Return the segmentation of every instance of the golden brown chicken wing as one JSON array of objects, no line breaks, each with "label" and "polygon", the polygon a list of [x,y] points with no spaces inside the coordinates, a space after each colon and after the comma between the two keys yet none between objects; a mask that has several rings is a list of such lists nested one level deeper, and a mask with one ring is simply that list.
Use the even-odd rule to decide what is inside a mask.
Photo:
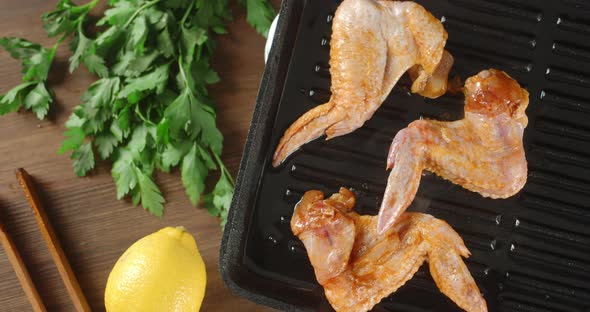
[{"label": "golden brown chicken wing", "polygon": [[303,115],[288,128],[280,141],[273,158],[273,166],[277,166],[302,145],[325,134],[328,139],[350,133],[363,125],[365,121],[371,118],[403,74],[411,68],[411,76],[414,81],[411,91],[429,97],[437,97],[445,93],[447,86],[447,77],[453,63],[453,57],[443,49],[448,35],[440,22],[421,6],[413,2],[365,0],[345,0],[338,8],[334,17],[330,56],[330,70],[332,79],[331,96],[329,102],[314,108]]},{"label": "golden brown chicken wing", "polygon": [[324,288],[326,297],[336,311],[368,311],[385,297],[394,292],[408,281],[425,261],[429,262],[430,271],[439,289],[465,311],[476,312],[487,311],[486,303],[461,257],[468,257],[470,254],[459,235],[445,222],[425,214],[415,213],[404,213],[391,231],[384,235],[377,234],[377,218],[373,216],[361,216],[352,211],[355,201],[354,194],[342,187],[338,193],[325,200],[323,194],[318,191],[307,191],[295,209],[291,224],[292,232],[299,237],[304,244],[318,281]]},{"label": "golden brown chicken wing", "polygon": [[520,87],[518,83],[502,71],[492,69],[483,71],[467,80],[464,89],[466,101],[464,119],[452,122],[445,122],[430,120],[416,120],[396,135],[391,146],[388,158],[388,168],[392,168],[379,214],[379,231],[382,233],[392,226],[412,202],[419,186],[422,170],[430,171],[467,189],[492,198],[507,198],[521,190],[527,180],[527,164],[523,144],[523,133],[528,121],[525,111],[528,104],[528,92]]}]

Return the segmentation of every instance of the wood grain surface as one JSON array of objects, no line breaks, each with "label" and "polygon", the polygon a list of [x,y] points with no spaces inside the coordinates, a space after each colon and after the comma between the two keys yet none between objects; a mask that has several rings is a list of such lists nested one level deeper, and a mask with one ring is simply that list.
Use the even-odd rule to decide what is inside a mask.
[{"label": "wood grain surface", "polygon": [[[72,75],[67,74],[67,60],[69,53],[65,44],[59,49],[50,79],[50,85],[57,95],[47,119],[39,122],[31,113],[11,114],[0,118],[0,215],[16,244],[49,311],[73,311],[74,307],[70,301],[26,200],[15,179],[14,170],[22,166],[30,173],[39,188],[47,212],[93,311],[104,311],[103,294],[109,272],[120,255],[136,240],[165,226],[183,225],[194,235],[207,267],[208,283],[202,311],[271,311],[266,308],[236,297],[223,285],[218,268],[218,260],[221,232],[218,222],[203,209],[192,207],[183,189],[178,172],[157,175],[156,179],[167,199],[165,217],[159,218],[153,217],[139,207],[135,207],[128,201],[118,201],[113,181],[110,175],[110,164],[101,161],[90,176],[81,179],[74,175],[68,155],[58,155],[57,151],[63,138],[64,124],[83,92],[95,78],[83,69],[79,69]],[[220,38],[214,66],[222,78],[222,82],[212,87],[212,96],[218,104],[218,124],[225,137],[223,160],[234,175],[237,171],[264,65],[263,59],[264,39],[247,26],[244,11],[237,7],[234,11],[235,20],[231,25],[229,34]],[[57,1],[39,0],[0,0],[0,36],[18,36],[49,46],[56,41],[47,38],[40,19],[41,14],[50,11]],[[3,250],[0,250],[0,311],[32,311],[31,307]],[[3,49],[0,53],[0,95],[20,82],[20,66]],[[273,1],[276,7],[279,1]]]}]

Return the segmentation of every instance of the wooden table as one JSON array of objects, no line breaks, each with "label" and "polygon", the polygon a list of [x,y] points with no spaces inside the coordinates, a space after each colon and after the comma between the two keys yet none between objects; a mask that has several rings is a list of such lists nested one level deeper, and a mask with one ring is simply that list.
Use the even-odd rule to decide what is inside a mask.
[{"label": "wooden table", "polygon": [[[29,207],[13,176],[16,167],[25,167],[43,191],[42,197],[49,215],[93,311],[104,311],[103,294],[109,272],[118,258],[134,241],[165,226],[183,225],[194,235],[207,267],[208,283],[202,311],[261,311],[270,310],[234,296],[223,284],[218,269],[218,260],[221,232],[218,222],[203,209],[191,206],[182,186],[178,172],[171,174],[158,174],[156,179],[167,199],[165,216],[159,219],[126,201],[117,201],[109,164],[101,162],[89,177],[77,178],[72,170],[72,162],[67,155],[58,155],[57,151],[63,138],[64,124],[83,92],[95,78],[83,69],[67,75],[68,48],[64,44],[59,50],[50,83],[57,95],[47,120],[39,121],[30,113],[11,114],[0,118],[0,214],[22,255],[49,311],[72,311],[73,307],[41,236]],[[214,66],[223,81],[212,88],[212,96],[218,104],[218,124],[225,137],[223,160],[234,175],[237,171],[264,65],[263,60],[264,39],[247,26],[243,9],[236,9],[229,35],[220,38]],[[56,41],[47,38],[40,19],[42,13],[50,11],[57,1],[37,0],[1,0],[0,5],[0,36],[18,36],[49,46]],[[3,251],[0,249],[0,311],[30,311],[30,306]],[[20,82],[20,64],[13,60],[3,49],[0,53],[0,94]]]}]

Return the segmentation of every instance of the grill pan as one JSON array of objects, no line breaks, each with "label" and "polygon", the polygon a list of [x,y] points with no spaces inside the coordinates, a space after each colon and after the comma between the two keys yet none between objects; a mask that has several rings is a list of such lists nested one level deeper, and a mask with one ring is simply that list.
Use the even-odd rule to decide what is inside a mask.
[{"label": "grill pan", "polygon": [[[449,36],[447,48],[455,58],[454,74],[464,79],[486,68],[497,68],[507,72],[530,92],[529,126],[523,136],[529,168],[528,183],[518,195],[504,200],[487,199],[428,173],[424,174],[417,196],[409,210],[431,214],[450,223],[464,239],[473,256],[465,261],[485,297],[490,311],[590,311],[590,17],[590,3],[584,0],[533,1],[529,0],[423,0],[418,2],[443,21]],[[306,145],[275,170],[270,163],[275,148],[285,129],[302,114],[330,98],[329,47],[333,15],[341,0],[284,0],[271,54],[262,82],[238,177],[236,190],[222,242],[220,268],[224,280],[233,291],[256,302],[284,310],[303,311],[332,311],[317,283],[302,243],[291,233],[289,223],[295,204],[306,190],[319,189],[330,195],[343,186],[351,188],[357,196],[356,212],[376,215],[389,173],[384,170],[387,152],[395,133],[420,117],[455,121],[463,116],[463,97],[447,95],[433,101],[409,93],[410,80],[406,77],[401,80],[372,119],[352,134],[325,141],[320,139]],[[405,286],[375,307],[375,311],[459,311],[436,287],[424,265]]]}]

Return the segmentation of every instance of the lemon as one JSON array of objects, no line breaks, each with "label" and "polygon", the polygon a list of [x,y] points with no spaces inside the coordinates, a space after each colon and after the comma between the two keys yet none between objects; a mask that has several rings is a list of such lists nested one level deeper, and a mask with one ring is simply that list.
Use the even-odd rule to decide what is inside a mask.
[{"label": "lemon", "polygon": [[167,227],[137,241],[122,254],[109,275],[105,292],[105,304],[107,312],[134,311],[148,312],[187,311],[199,311],[204,296],[206,284],[206,269],[193,236],[181,227]]}]

